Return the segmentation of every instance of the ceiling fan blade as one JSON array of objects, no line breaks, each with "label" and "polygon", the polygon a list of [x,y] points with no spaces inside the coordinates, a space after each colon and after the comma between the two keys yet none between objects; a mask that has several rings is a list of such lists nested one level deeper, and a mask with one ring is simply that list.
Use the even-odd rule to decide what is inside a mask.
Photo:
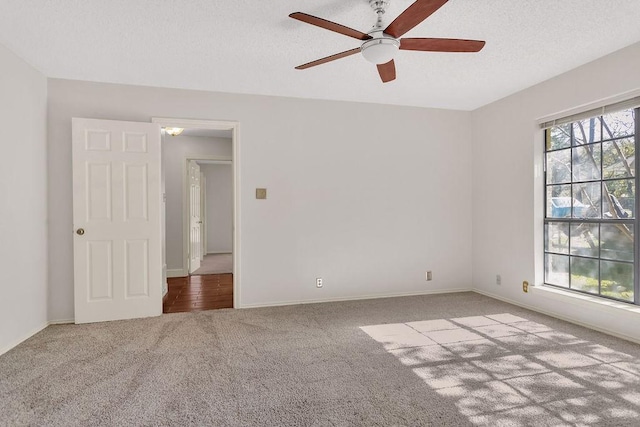
[{"label": "ceiling fan blade", "polygon": [[386,33],[396,38],[400,37],[419,24],[445,4],[449,0],[417,0],[396,18],[384,31]]},{"label": "ceiling fan blade", "polygon": [[455,39],[433,38],[402,38],[400,41],[400,49],[405,50],[441,52],[479,52],[484,46],[486,41]]},{"label": "ceiling fan blade", "polygon": [[377,67],[378,71],[383,83],[386,83],[396,79],[396,72],[394,60],[392,60],[384,64],[378,64]]},{"label": "ceiling fan blade", "polygon": [[339,59],[361,52],[361,48],[356,48],[347,51],[336,54],[320,59],[311,62],[295,67],[296,69],[301,70],[305,69],[319,65]]},{"label": "ceiling fan blade", "polygon": [[292,18],[313,25],[360,40],[367,40],[373,38],[367,34],[361,32],[345,26],[320,18],[300,12],[296,12],[289,15]]}]

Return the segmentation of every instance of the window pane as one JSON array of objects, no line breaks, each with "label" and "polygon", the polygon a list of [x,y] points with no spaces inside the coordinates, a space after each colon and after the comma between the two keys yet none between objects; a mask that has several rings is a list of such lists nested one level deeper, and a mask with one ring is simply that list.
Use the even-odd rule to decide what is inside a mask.
[{"label": "window pane", "polygon": [[629,301],[634,301],[633,291],[634,285],[633,268],[632,264],[609,261],[601,261],[601,294],[607,296]]},{"label": "window pane", "polygon": [[588,181],[600,179],[601,155],[601,144],[593,144],[582,147],[577,147],[572,150],[573,159],[573,163],[572,167],[573,171],[573,181]]},{"label": "window pane", "polygon": [[603,119],[604,139],[610,139],[633,135],[635,132],[635,124],[634,120],[635,110],[626,110],[604,115]]},{"label": "window pane", "polygon": [[635,176],[635,143],[634,138],[628,138],[603,143],[603,179],[631,177]]},{"label": "window pane", "polygon": [[600,218],[601,192],[601,186],[600,182],[593,183],[577,184],[573,186],[573,218]]},{"label": "window pane", "polygon": [[545,281],[546,283],[569,288],[569,256],[562,255],[545,254]]},{"label": "window pane", "polygon": [[571,185],[554,185],[547,187],[547,203],[546,216],[550,218],[563,218],[571,216]]},{"label": "window pane", "polygon": [[600,258],[615,260],[630,261],[634,261],[634,227],[630,224],[601,224],[601,240],[600,244],[601,250]]},{"label": "window pane", "polygon": [[603,182],[603,217],[609,219],[623,219],[634,218],[635,204],[635,185],[634,180],[616,180]]},{"label": "window pane", "polygon": [[581,224],[571,224],[571,249],[570,251],[572,255],[576,255],[594,257],[599,257],[599,224],[579,223]]},{"label": "window pane", "polygon": [[601,141],[601,121],[599,117],[593,117],[595,118],[588,119],[573,123],[574,140],[573,141],[574,145],[581,145]]},{"label": "window pane", "polygon": [[545,251],[566,254],[569,252],[569,223],[547,223],[545,226]]},{"label": "window pane", "polygon": [[570,146],[571,138],[570,132],[571,128],[571,124],[565,124],[567,125],[556,126],[546,130],[546,150],[552,150],[569,147]]},{"label": "window pane", "polygon": [[599,263],[598,259],[571,257],[571,288],[574,289],[596,294],[599,294]]},{"label": "window pane", "polygon": [[630,109],[550,128],[545,131],[545,181],[546,201],[544,246],[545,254],[545,283],[595,295],[634,302],[636,199],[635,147],[638,109]]},{"label": "window pane", "polygon": [[547,171],[547,184],[551,184],[566,183],[571,181],[571,149],[561,150],[547,153],[546,157]]}]

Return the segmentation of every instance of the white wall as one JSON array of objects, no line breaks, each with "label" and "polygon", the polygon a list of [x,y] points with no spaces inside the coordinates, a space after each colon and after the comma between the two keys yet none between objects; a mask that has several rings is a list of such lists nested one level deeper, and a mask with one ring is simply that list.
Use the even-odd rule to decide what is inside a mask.
[{"label": "white wall", "polygon": [[[473,147],[473,284],[478,290],[550,313],[618,334],[640,340],[640,330],[637,326],[640,316],[628,310],[620,310],[574,298],[567,299],[538,288],[527,294],[522,293],[522,280],[538,284],[542,283],[543,184],[542,165],[543,133],[536,125],[536,119],[640,89],[640,43],[622,50],[477,110],[472,113]],[[502,274],[502,286],[495,285],[495,274]]]},{"label": "white wall", "polygon": [[[250,305],[468,288],[473,264],[473,286],[480,291],[638,340],[637,314],[573,298],[569,300],[537,289],[527,295],[521,292],[521,280],[541,283],[542,190],[541,171],[542,135],[535,124],[538,118],[640,88],[640,43],[470,113],[364,104],[304,100],[50,80],[47,117],[47,84],[44,77],[0,45],[0,113],[3,155],[0,159],[0,248],[3,298],[13,302],[0,310],[0,352],[47,324],[47,284],[49,280],[49,320],[73,319],[72,219],[71,214],[71,116],[150,122],[151,117],[168,117],[240,120],[242,260],[242,305]],[[268,187],[268,200],[254,200],[255,187]],[[434,270],[434,282],[426,283],[423,277],[426,269]],[[326,287],[317,291],[313,280],[322,275]],[[502,286],[494,285],[497,273],[502,275]]]},{"label": "white wall", "polygon": [[0,158],[0,269],[2,277],[0,281],[0,293],[3,303],[0,312],[0,354],[47,325],[47,162],[46,129],[47,81],[44,76],[0,44],[0,137],[0,147],[2,151]]},{"label": "white wall", "polygon": [[185,172],[184,167],[186,158],[201,155],[210,155],[228,159],[232,159],[232,147],[230,139],[183,136],[172,137],[167,135],[163,139],[162,155],[165,180],[166,202],[166,246],[167,270],[182,270],[184,258],[183,253],[183,212],[184,176]]},{"label": "white wall", "polygon": [[[239,155],[234,161],[240,169],[241,289],[241,306],[471,288],[471,182],[470,113],[381,105],[307,100],[91,83],[50,79],[49,86],[50,197],[57,202],[50,205],[51,243],[58,249],[51,254],[52,319],[73,317],[72,271],[71,192],[70,120],[73,116],[149,122],[153,116],[239,121]],[[255,200],[255,187],[268,187],[268,200]],[[426,283],[424,276],[427,269],[434,270],[434,280]],[[324,277],[324,289],[315,288],[315,277]]]},{"label": "white wall", "polygon": [[203,164],[200,171],[205,175],[206,189],[206,217],[207,253],[231,253],[233,249],[233,170],[231,164]]}]

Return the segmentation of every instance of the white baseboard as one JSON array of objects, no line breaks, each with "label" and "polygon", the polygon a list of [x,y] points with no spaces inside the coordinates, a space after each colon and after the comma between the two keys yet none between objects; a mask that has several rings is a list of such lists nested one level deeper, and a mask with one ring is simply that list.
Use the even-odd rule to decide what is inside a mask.
[{"label": "white baseboard", "polygon": [[211,252],[207,252],[206,256],[207,255],[224,254],[232,254],[232,251],[213,251]]},{"label": "white baseboard", "polygon": [[640,344],[640,340],[637,338],[595,325],[586,323],[579,320],[542,309],[507,298],[477,289],[473,289],[473,292],[492,298],[514,305],[536,312],[543,314],[587,328],[629,341]]},{"label": "white baseboard", "polygon": [[184,269],[168,269],[167,272],[167,278],[181,277],[185,277],[189,275]]},{"label": "white baseboard", "polygon": [[1,355],[9,351],[31,337],[44,329],[49,326],[49,322],[46,322],[42,325],[37,327],[20,338],[14,341],[2,348],[0,348],[0,355]]},{"label": "white baseboard", "polygon": [[[463,288],[459,289],[431,290],[431,291],[369,295],[345,297],[315,299],[311,300],[282,301],[263,304],[243,304],[236,308],[252,308],[271,307],[293,305],[362,300],[401,297],[469,292],[474,292],[495,299],[536,312],[543,314],[600,332],[629,341],[640,344],[640,340],[638,338],[619,333],[615,331],[595,325],[586,323],[567,316],[561,315],[491,293],[478,289]],[[74,323],[74,319],[61,319],[59,320],[51,320],[29,332],[22,338],[16,340],[3,348],[0,349],[0,356],[44,329],[49,325],[66,324]],[[168,270],[182,273],[182,269]],[[185,277],[183,276],[168,276],[171,277]]]},{"label": "white baseboard", "polygon": [[75,323],[75,319],[61,319],[59,320],[52,320],[47,323],[50,325],[54,325],[69,324],[73,324]]},{"label": "white baseboard", "polygon": [[419,292],[396,293],[386,294],[376,294],[360,296],[341,297],[316,299],[310,300],[300,300],[288,301],[274,302],[263,304],[241,304],[238,308],[255,308],[272,307],[293,305],[306,304],[311,304],[331,302],[353,301],[360,300],[388,298],[426,295],[445,294],[452,293],[471,292],[472,288],[463,288],[461,289],[457,289],[435,290]]}]

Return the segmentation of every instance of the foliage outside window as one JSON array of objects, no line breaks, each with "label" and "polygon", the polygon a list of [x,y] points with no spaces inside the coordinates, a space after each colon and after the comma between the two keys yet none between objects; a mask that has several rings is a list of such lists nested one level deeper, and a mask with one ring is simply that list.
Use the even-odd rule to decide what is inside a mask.
[{"label": "foliage outside window", "polygon": [[634,266],[637,258],[635,232],[637,218],[636,205],[636,135],[638,127],[637,120],[640,109],[630,109],[552,127],[546,130],[545,147],[545,283],[576,291],[638,304],[638,296]]}]

